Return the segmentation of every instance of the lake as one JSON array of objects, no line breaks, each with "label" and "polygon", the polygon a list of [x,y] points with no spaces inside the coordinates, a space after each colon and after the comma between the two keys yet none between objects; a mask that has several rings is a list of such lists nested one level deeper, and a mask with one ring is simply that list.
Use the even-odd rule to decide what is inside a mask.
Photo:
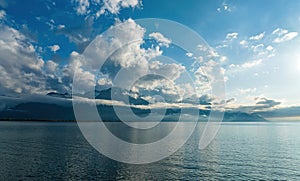
[{"label": "lake", "polygon": [[[78,179],[90,180],[95,179],[100,180],[178,180],[225,179],[237,180],[262,179],[273,180],[275,179],[300,180],[300,123],[223,123],[221,128],[217,136],[211,144],[204,150],[199,150],[197,146],[200,134],[196,131],[185,145],[175,153],[165,159],[154,163],[141,165],[131,165],[114,161],[98,153],[83,137],[76,123],[54,122],[0,122],[0,180],[80,180]],[[119,123],[106,123],[115,125]]]}]

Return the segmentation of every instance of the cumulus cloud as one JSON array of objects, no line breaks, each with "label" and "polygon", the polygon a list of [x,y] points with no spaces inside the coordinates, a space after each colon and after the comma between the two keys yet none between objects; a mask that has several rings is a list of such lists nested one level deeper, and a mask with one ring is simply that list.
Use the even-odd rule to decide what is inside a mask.
[{"label": "cumulus cloud", "polygon": [[33,45],[28,42],[25,36],[18,31],[12,28],[2,25],[0,27],[0,75],[0,86],[1,92],[17,92],[15,93],[36,92],[43,91],[44,87],[43,79],[43,73],[44,61],[36,55]]},{"label": "cumulus cloud", "polygon": [[266,47],[266,50],[271,51],[275,50],[274,49],[274,47],[269,45],[269,46]]},{"label": "cumulus cloud", "polygon": [[84,15],[88,13],[89,13],[89,8],[90,4],[89,0],[73,0],[76,5],[76,8],[75,8],[78,15]]},{"label": "cumulus cloud", "polygon": [[272,32],[272,34],[278,36],[272,41],[275,43],[280,43],[288,41],[293,39],[298,36],[298,32],[289,32],[289,31],[285,29],[278,28],[276,29]]},{"label": "cumulus cloud", "polygon": [[265,35],[265,32],[263,32],[257,35],[253,36],[252,36],[248,39],[250,40],[256,40],[257,41],[263,39]]},{"label": "cumulus cloud", "polygon": [[186,54],[187,57],[192,57],[193,55],[193,53],[189,52],[187,53]]},{"label": "cumulus cloud", "polygon": [[224,75],[225,69],[219,67],[219,64],[215,61],[211,59],[211,60],[202,63],[202,65],[197,68],[194,73],[195,78],[194,83],[198,96],[202,95],[203,94],[207,94],[211,91],[212,90],[210,89],[216,85],[220,85],[220,83],[224,82]]},{"label": "cumulus cloud", "polygon": [[252,68],[261,64],[263,61],[262,59],[258,59],[258,60],[249,61],[244,63],[240,65],[231,64],[229,67],[229,71],[242,71],[242,69],[247,69]]},{"label": "cumulus cloud", "polygon": [[91,15],[97,18],[106,13],[115,14],[113,15],[119,14],[120,10],[124,8],[133,8],[138,7],[142,4],[140,0],[72,0],[73,4],[74,4],[77,15],[82,15],[89,16]]},{"label": "cumulus cloud", "polygon": [[52,50],[51,51],[55,53],[59,50],[60,50],[60,46],[58,45],[52,45],[54,46],[50,46],[48,47]]},{"label": "cumulus cloud", "polygon": [[[108,12],[112,14],[118,14],[121,8],[129,8],[129,7],[133,8],[139,6],[140,2],[139,0],[104,0],[103,2],[103,6],[101,8],[97,13],[96,16],[98,17],[105,13],[106,12]],[[99,3],[99,0],[93,0],[95,1]]]},{"label": "cumulus cloud", "polygon": [[179,64],[173,63],[169,64],[165,64],[157,62],[157,66],[151,66],[150,64],[150,73],[154,74],[161,75],[170,80],[175,80],[180,77],[181,73],[185,70],[185,67]]},{"label": "cumulus cloud", "polygon": [[68,91],[71,91],[71,89],[75,72],[77,72],[76,77],[78,84],[78,86],[76,94],[84,94],[91,87],[95,87],[95,76],[91,71],[87,70],[84,69],[82,65],[83,59],[82,55],[76,52],[71,52],[70,62],[62,68],[61,72],[62,72],[60,79],[63,85],[65,85],[68,89]]},{"label": "cumulus cloud", "polygon": [[[36,48],[31,44],[30,40],[26,36],[15,29],[4,25],[0,25],[0,92],[7,94],[13,94],[17,93],[28,94],[45,94],[51,91],[66,92],[71,90],[71,81],[66,81],[67,79],[71,79],[73,74],[67,69],[71,66],[75,67],[72,63],[65,65],[63,69],[60,68],[59,64],[51,60],[45,62],[36,51]],[[50,47],[56,52],[58,48],[57,46]],[[89,74],[82,72],[82,75],[88,77]]]},{"label": "cumulus cloud", "polygon": [[[170,97],[177,94],[175,90],[176,88],[175,80],[179,78],[184,70],[185,72],[185,67],[177,63],[165,63],[159,57],[164,53],[160,50],[160,46],[165,46],[172,41],[166,38],[161,34],[157,32],[151,34],[151,37],[155,38],[158,42],[163,43],[158,46],[152,46],[148,48],[143,47],[145,34],[146,30],[137,24],[131,18],[123,22],[117,22],[105,33],[96,37],[84,54],[80,55],[82,64],[76,66],[76,69],[82,69],[82,71],[87,71],[91,73],[99,69],[99,65],[103,64],[101,71],[101,75],[97,77],[96,83],[100,86],[114,85],[133,89],[137,92],[152,90],[157,89],[160,85],[164,86],[159,88],[161,94],[166,95],[163,97]],[[138,86],[131,85],[136,78],[143,80]],[[71,73],[74,68],[69,67],[65,69],[66,75],[72,74]],[[70,76],[66,76],[62,79],[65,83],[70,82]],[[142,78],[145,74],[156,75],[160,76],[149,76],[146,78]],[[94,77],[87,75],[83,77],[90,77],[89,80],[93,80]]]},{"label": "cumulus cloud", "polygon": [[[103,63],[100,76],[97,75],[97,79],[96,83],[100,86],[112,85],[117,86],[127,86],[142,96],[159,94],[161,95],[170,102],[175,100],[177,101],[185,97],[191,96],[196,93],[201,94],[206,82],[202,80],[200,75],[196,75],[199,83],[197,90],[190,88],[192,86],[187,83],[177,82],[186,70],[186,67],[176,62],[164,62],[163,56],[161,56],[163,53],[159,46],[145,46],[144,41],[146,30],[137,24],[131,19],[122,22],[118,22],[105,33],[99,36],[91,43],[89,47],[82,56],[82,65],[79,67],[84,67],[86,71],[98,70],[99,66]],[[211,61],[205,65],[206,71],[206,73],[213,82],[217,68],[216,64]],[[172,39],[167,39],[158,32],[152,33],[149,34],[159,42],[165,42],[170,43]],[[214,51],[206,49],[211,55],[218,56]],[[135,79],[139,79],[138,83],[133,84]],[[152,76],[142,77],[147,74]],[[208,89],[211,87],[205,85]]]},{"label": "cumulus cloud", "polygon": [[[90,89],[86,88],[101,86],[111,86],[115,84],[114,79],[119,70],[125,71],[127,75],[119,78],[119,83],[125,85],[137,77],[145,75],[145,73],[159,75],[163,77],[146,77],[137,89],[136,92],[142,92],[142,90],[159,91],[159,94],[173,102],[192,96],[199,92],[197,96],[203,92],[199,91],[205,83],[201,80],[201,76],[197,75],[199,86],[196,92],[191,84],[184,82],[176,82],[182,75],[186,67],[178,63],[162,62],[160,58],[163,53],[161,46],[168,47],[172,40],[157,32],[152,33],[148,36],[153,38],[157,41],[159,46],[146,46],[144,41],[146,30],[131,19],[122,22],[118,21],[109,29],[107,33],[97,36],[95,40],[89,45],[93,48],[88,48],[82,55],[78,52],[72,52],[66,64],[60,65],[52,60],[45,61],[40,58],[33,46],[22,33],[12,28],[5,26],[1,26],[0,31],[0,90],[5,93],[10,92],[18,93],[43,94],[53,91],[58,92],[71,92],[72,85],[75,71],[77,74],[76,78],[80,88],[77,93],[83,94]],[[213,60],[205,65],[207,69],[207,74],[209,78],[213,79],[215,70]],[[219,56],[216,52],[211,49],[207,49],[210,59]],[[48,47],[51,51],[56,52],[60,49],[60,45],[53,45]],[[97,75],[100,63],[104,63],[100,73]],[[80,13],[89,13],[85,9],[81,9]],[[130,6],[119,2],[120,7]],[[61,26],[60,31],[66,31],[65,26]],[[221,57],[220,60],[225,61],[226,57]],[[84,1],[79,1],[84,5]]]},{"label": "cumulus cloud", "polygon": [[[116,22],[115,25],[111,26],[110,29],[103,34],[96,37],[89,46],[94,48],[90,48],[84,53],[90,57],[83,60],[83,65],[93,69],[98,69],[100,64],[105,62],[108,57],[110,60],[115,66],[130,67],[135,63],[136,58],[130,59],[135,55],[142,53],[146,53],[147,49],[141,49],[139,44],[143,43],[143,39],[145,31],[146,30],[134,22],[136,21],[129,19],[123,22]],[[156,51],[155,49],[150,51]]]},{"label": "cumulus cloud", "polygon": [[226,39],[229,40],[237,39],[238,37],[238,33],[234,32],[233,33],[229,33],[226,35]]},{"label": "cumulus cloud", "polygon": [[262,63],[262,59],[258,59],[260,60],[255,60],[248,62],[245,63],[241,65],[243,68],[250,68],[260,65]]},{"label": "cumulus cloud", "polygon": [[45,66],[46,70],[50,73],[55,73],[57,69],[58,65],[58,64],[51,60],[50,60],[46,62]]},{"label": "cumulus cloud", "polygon": [[242,42],[241,40],[239,44],[243,46],[244,47],[248,47],[248,42],[246,40],[242,40]]},{"label": "cumulus cloud", "polygon": [[149,34],[149,37],[155,39],[158,43],[159,41],[159,45],[161,46],[164,46],[169,47],[169,45],[171,42],[171,40],[165,37],[160,33],[159,32],[156,32]]}]

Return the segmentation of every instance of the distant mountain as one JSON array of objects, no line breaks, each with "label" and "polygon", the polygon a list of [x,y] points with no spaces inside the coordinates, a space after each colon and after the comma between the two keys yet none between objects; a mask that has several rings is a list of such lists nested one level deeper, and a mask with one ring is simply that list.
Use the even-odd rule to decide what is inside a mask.
[{"label": "distant mountain", "polygon": [[68,107],[60,105],[45,103],[34,102],[30,102],[28,103],[22,103],[14,107],[4,110],[0,112],[0,119],[4,119],[23,120],[75,120],[73,109],[70,104]]},{"label": "distant mountain", "polygon": [[260,116],[272,118],[273,117],[300,117],[300,107],[293,106],[295,107],[291,107],[281,108],[275,109],[271,111],[257,112],[257,114],[262,115]]},{"label": "distant mountain", "polygon": [[64,94],[53,92],[51,92],[46,95],[48,96],[56,97],[65,98],[72,98],[72,95],[68,94],[69,93],[64,93]]},{"label": "distant mountain", "polygon": [[[50,92],[47,96],[38,100],[28,99],[15,104],[11,106],[2,106],[2,110],[0,110],[0,119],[5,120],[5,119],[16,120],[75,120],[72,104],[71,95],[66,93],[64,94]],[[126,102],[129,100],[130,105],[141,105],[148,106],[149,102],[137,96],[136,98],[128,95],[130,94],[126,91],[119,88],[110,88],[98,92],[96,99],[112,100]],[[233,111],[227,111],[224,115],[224,122],[262,122],[267,121],[258,114]],[[97,107],[99,114],[104,121],[120,121],[114,110],[114,106],[103,104],[98,104]],[[210,114],[210,110],[205,110],[193,108],[185,109],[184,116],[189,122],[189,116],[193,116],[195,112],[199,114],[199,121],[207,121]],[[181,109],[173,108],[167,108],[164,119],[161,121],[177,121],[182,114]],[[131,109],[137,116],[144,117],[148,115],[151,111],[156,112],[160,112],[157,110],[143,109],[135,107],[131,107]],[[126,119],[131,120],[130,114],[127,114],[128,108],[127,106],[118,106],[119,110],[125,115]]]},{"label": "distant mountain", "polygon": [[[75,120],[73,109],[71,103],[67,106],[45,103],[32,102],[28,103],[22,103],[14,107],[4,110],[0,112],[0,119],[35,120]],[[242,112],[225,112],[223,122],[265,122],[266,120],[256,114],[250,114]],[[99,114],[104,121],[120,121],[114,110],[113,106],[103,105],[98,105],[97,107]],[[165,118],[161,121],[178,121],[181,112],[180,109],[167,109],[166,111]],[[142,117],[147,116],[150,112],[150,110],[139,109],[137,108],[132,108],[133,112],[137,115]],[[207,121],[210,111],[206,110],[199,110],[199,115],[201,115],[201,119],[198,121]],[[119,107],[122,112],[123,107]],[[124,113],[126,114],[126,109],[124,109]]]},{"label": "distant mountain", "polygon": [[149,105],[149,102],[139,97],[135,98],[129,95],[128,91],[125,90],[120,88],[114,87],[112,88],[106,89],[98,92],[98,95],[94,98],[96,99],[113,100],[120,101],[125,102],[123,103],[129,102],[129,104],[138,105]]},{"label": "distant mountain", "polygon": [[224,121],[227,122],[266,122],[267,120],[255,113],[236,112],[230,111],[226,111],[224,115]]}]

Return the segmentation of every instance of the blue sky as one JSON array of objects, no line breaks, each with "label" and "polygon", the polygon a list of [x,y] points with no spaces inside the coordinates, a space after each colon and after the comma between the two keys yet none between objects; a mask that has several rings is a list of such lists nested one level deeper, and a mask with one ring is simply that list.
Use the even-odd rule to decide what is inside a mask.
[{"label": "blue sky", "polygon": [[[180,23],[196,31],[217,53],[216,58],[225,72],[226,88],[226,97],[231,100],[228,106],[232,108],[246,108],[259,105],[263,100],[265,105],[270,103],[269,108],[277,108],[291,106],[299,106],[300,98],[299,94],[300,90],[299,78],[300,74],[300,11],[300,1],[271,0],[261,1],[256,0],[238,1],[227,1],[223,0],[213,1],[147,0],[140,1],[136,0],[121,1],[97,0],[72,0],[68,1],[34,0],[30,1],[12,0],[0,0],[0,39],[2,52],[0,66],[2,73],[0,81],[0,90],[2,95],[35,94],[44,94],[51,91],[63,92],[70,91],[70,86],[72,82],[72,70],[86,66],[76,65],[72,59],[81,55],[87,46],[95,37],[119,22],[128,22],[129,26],[134,26],[128,19],[133,20],[143,18],[159,18],[172,20]],[[181,70],[180,64],[184,64],[189,58],[173,52],[169,53],[181,63],[176,66],[165,66],[175,68],[169,71]],[[108,83],[107,74],[100,81]],[[160,50],[166,52],[167,47],[161,46]],[[84,75],[89,76],[89,72],[82,69]],[[158,51],[152,50],[152,55],[160,53]],[[119,61],[121,67],[127,65]]]}]

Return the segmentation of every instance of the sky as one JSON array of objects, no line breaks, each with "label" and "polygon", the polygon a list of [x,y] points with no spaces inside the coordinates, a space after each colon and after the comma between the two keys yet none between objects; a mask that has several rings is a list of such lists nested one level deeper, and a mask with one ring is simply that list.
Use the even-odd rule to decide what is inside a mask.
[{"label": "sky", "polygon": [[[131,39],[144,39],[148,29],[138,24],[136,20],[143,18],[158,18],[171,20],[184,25],[199,34],[203,39],[212,49],[214,61],[220,65],[225,80],[227,105],[228,109],[238,109],[250,112],[264,110],[300,106],[300,86],[299,82],[300,70],[300,1],[270,0],[261,1],[255,0],[238,1],[222,0],[211,1],[149,0],[40,0],[23,1],[19,0],[0,0],[0,95],[7,96],[33,95],[38,94],[44,95],[50,92],[71,93],[74,71],[80,71],[80,79],[82,89],[92,86],[104,89],[112,85],[112,81],[117,75],[117,71],[122,69],[135,75],[143,75],[143,71],[149,70],[151,73],[165,76],[168,78],[147,77],[136,84],[133,92],[138,93],[151,102],[153,98],[153,91],[159,92],[166,102],[179,99],[174,92],[174,88],[183,95],[183,100],[192,96],[205,99],[207,90],[201,83],[201,74],[196,70],[192,70],[195,61],[199,61],[199,57],[195,57],[172,44],[173,40],[158,32],[147,35],[154,41],[137,41],[114,53],[104,65],[103,69],[97,76],[92,67],[94,62],[82,59],[91,42],[99,41],[103,49],[94,52],[98,57],[104,57],[106,52],[121,43]],[[191,88],[189,83],[180,83],[180,78],[187,69],[197,87]],[[98,36],[113,27],[111,35],[117,38],[109,44],[104,44],[105,37]],[[163,55],[172,57],[177,62],[167,61],[160,62],[151,59],[158,59]],[[200,62],[210,70],[212,62]],[[122,83],[127,84],[130,76],[125,79],[121,79]]]}]

